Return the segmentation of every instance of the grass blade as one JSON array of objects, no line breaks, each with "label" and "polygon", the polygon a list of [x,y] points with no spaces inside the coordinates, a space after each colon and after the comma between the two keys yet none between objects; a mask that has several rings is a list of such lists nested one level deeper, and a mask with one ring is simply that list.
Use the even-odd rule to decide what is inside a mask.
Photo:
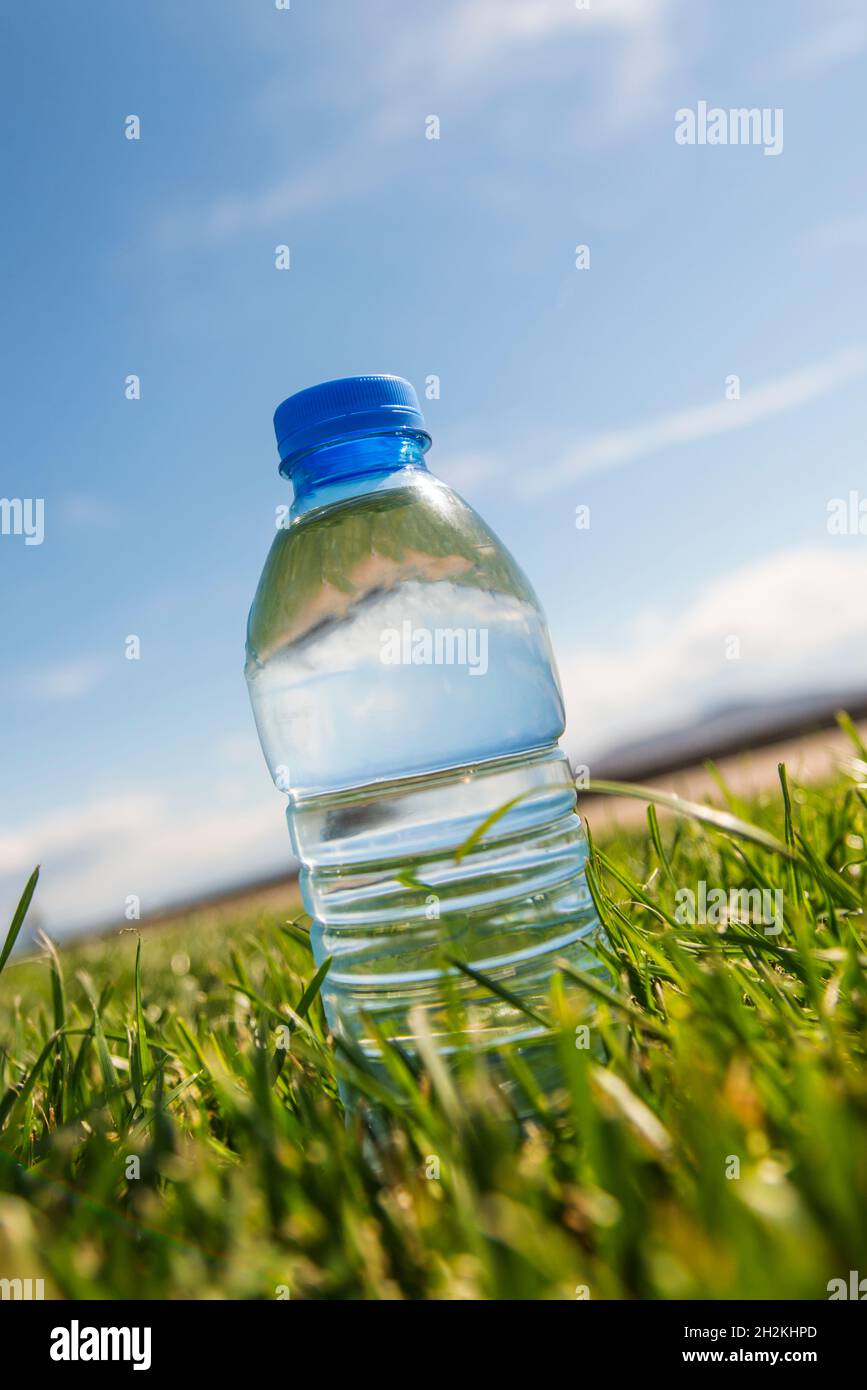
[{"label": "grass blade", "polygon": [[593,794],[631,798],[665,806],[678,814],[690,817],[725,833],[754,842],[768,850],[787,859],[795,857],[785,844],[769,832],[747,822],[729,812],[719,810],[680,797],[676,794],[640,785],[593,779],[584,792]]},{"label": "grass blade", "polygon": [[141,937],[138,936],[135,965],[135,997],[136,1029],[135,1044],[140,1078],[143,1087],[152,1069],[152,1061],[146,1031],[142,1003],[141,950]]},{"label": "grass blade", "polygon": [[40,870],[38,865],[32,873],[24,890],[15,912],[0,955],[0,973],[1,973],[9,957],[17,939],[24,921],[38,881]]}]

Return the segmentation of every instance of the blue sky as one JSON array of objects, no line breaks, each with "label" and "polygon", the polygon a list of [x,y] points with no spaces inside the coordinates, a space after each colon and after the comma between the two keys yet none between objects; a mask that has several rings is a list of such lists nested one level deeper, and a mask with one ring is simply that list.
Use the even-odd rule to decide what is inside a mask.
[{"label": "blue sky", "polygon": [[[548,612],[567,697],[569,750],[582,762],[619,740],[662,728],[723,700],[859,683],[865,676],[867,535],[829,536],[828,501],[867,488],[865,457],[867,186],[864,173],[867,10],[854,2],[638,0],[444,0],[432,6],[373,0],[166,0],[137,6],[100,2],[85,6],[17,7],[4,18],[4,401],[0,496],[45,499],[44,543],[0,534],[3,652],[0,907],[8,908],[39,858],[41,919],[52,928],[119,916],[130,893],[148,910],[181,895],[280,867],[288,852],[281,797],[271,786],[256,741],[242,677],[243,622],[287,487],[278,477],[270,415],[284,395],[322,379],[370,370],[441,380],[441,399],[424,402],[435,444],[429,463],[485,514],[531,577]],[[677,145],[675,112],[699,103],[783,110],[783,147]],[[275,270],[275,246],[290,246],[291,271]],[[124,138],[127,115],[141,117],[141,140]],[[141,400],[125,399],[124,380],[139,375]],[[590,268],[576,270],[576,245],[590,246]],[[590,529],[575,529],[576,506],[590,507]],[[130,634],[141,639],[141,660],[125,659]],[[740,400],[726,399],[726,377],[740,377]],[[428,116],[440,118],[440,140],[426,139]]]}]

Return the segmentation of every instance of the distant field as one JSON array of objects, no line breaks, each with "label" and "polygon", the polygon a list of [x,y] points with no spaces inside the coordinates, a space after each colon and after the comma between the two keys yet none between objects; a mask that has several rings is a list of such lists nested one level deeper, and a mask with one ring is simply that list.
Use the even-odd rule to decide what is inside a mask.
[{"label": "distant field", "polygon": [[[824,1298],[828,1281],[867,1267],[867,1008],[864,894],[867,824],[867,752],[854,729],[846,763],[830,783],[810,789],[784,779],[748,803],[722,783],[723,814],[686,807],[663,823],[640,800],[642,824],[597,838],[587,873],[609,935],[610,988],[560,975],[551,991],[550,1026],[560,1042],[561,1089],[542,1097],[519,1058],[508,1063],[526,1121],[520,1125],[477,1056],[450,1076],[424,1039],[418,1059],[387,1051],[386,1081],[327,1037],[304,927],[281,905],[219,908],[137,934],[128,932],[34,960],[5,961],[0,979],[0,1278],[43,1278],[50,1297],[255,1298]],[[683,922],[684,894],[701,903],[711,891],[750,890],[783,907],[782,921]],[[365,1098],[348,1124],[336,1093],[338,1077]],[[364,1111],[375,1117],[375,1139],[365,1130]]]}]

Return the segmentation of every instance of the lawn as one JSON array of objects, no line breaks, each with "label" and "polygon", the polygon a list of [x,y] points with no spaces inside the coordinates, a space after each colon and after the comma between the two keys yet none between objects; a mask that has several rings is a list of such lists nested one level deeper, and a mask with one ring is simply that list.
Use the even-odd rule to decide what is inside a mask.
[{"label": "lawn", "polygon": [[[47,1297],[110,1298],[827,1298],[828,1281],[867,1269],[867,1004],[864,927],[867,752],[852,729],[853,751],[832,785],[805,789],[781,777],[779,791],[747,806],[720,783],[716,809],[648,807],[647,829],[594,842],[588,876],[608,934],[609,985],[555,976],[549,1018],[559,1051],[561,1087],[543,1097],[522,1061],[510,1058],[511,1088],[499,1088],[478,1054],[450,1072],[424,1037],[417,1057],[386,1051],[386,1079],[328,1037],[303,920],[287,910],[226,923],[195,915],[179,926],[133,932],[36,957],[0,960],[0,1278],[43,1278]],[[360,1098],[348,1120],[338,1095],[338,1080]],[[781,918],[755,921],[761,892]]]}]

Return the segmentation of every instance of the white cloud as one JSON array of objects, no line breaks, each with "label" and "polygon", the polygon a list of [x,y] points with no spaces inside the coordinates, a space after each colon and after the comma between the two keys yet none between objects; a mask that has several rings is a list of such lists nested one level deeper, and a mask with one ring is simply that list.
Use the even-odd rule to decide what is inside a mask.
[{"label": "white cloud", "polygon": [[[761,559],[706,585],[680,613],[642,613],[620,646],[583,648],[561,666],[569,722],[566,741],[580,762],[614,744],[690,721],[705,709],[727,701],[850,685],[867,685],[867,608],[862,597],[867,590],[867,555],[840,538],[836,546],[795,548]],[[740,660],[726,659],[726,640],[734,636],[740,641]]]},{"label": "white cloud", "polygon": [[89,693],[101,683],[107,674],[106,663],[95,658],[84,658],[48,666],[23,677],[20,684],[24,693],[35,698],[51,702],[61,702],[77,699]]},{"label": "white cloud", "polygon": [[800,246],[803,252],[812,255],[825,255],[840,250],[863,247],[867,242],[867,213],[863,213],[832,218],[806,231],[800,239]]},{"label": "white cloud", "polygon": [[261,795],[254,800],[223,785],[216,801],[211,788],[203,789],[201,801],[194,806],[157,791],[130,792],[62,806],[0,834],[0,903],[7,918],[33,866],[41,862],[42,874],[35,904],[40,920],[50,930],[71,925],[95,925],[122,918],[127,895],[139,895],[143,914],[188,896],[250,879],[290,863],[290,847],[279,795],[269,796],[262,771]]},{"label": "white cloud", "polygon": [[[366,9],[354,43],[345,43],[352,67],[351,81],[340,90],[343,105],[342,134],[323,150],[310,141],[310,160],[258,187],[228,191],[197,208],[181,207],[162,214],[155,227],[156,241],[169,249],[194,241],[224,242],[248,230],[267,228],[347,199],[395,175],[395,145],[422,137],[421,119],[429,108],[418,105],[423,91],[446,103],[451,121],[488,100],[495,88],[518,81],[521,68],[508,65],[512,54],[521,59],[547,45],[571,43],[576,55],[575,78],[584,73],[603,78],[605,97],[601,106],[595,97],[591,127],[601,138],[641,119],[659,98],[662,85],[679,60],[674,19],[680,0],[594,0],[587,11],[580,11],[568,0],[453,0],[433,6],[384,5],[375,28]],[[327,127],[334,113],[335,58],[321,70],[328,75],[305,96],[305,119],[314,130],[319,107],[328,112]],[[568,98],[573,107],[582,83],[573,80]],[[279,100],[268,119],[279,118]],[[346,106],[348,92],[353,93],[355,106]]]},{"label": "white cloud", "polygon": [[[347,192],[347,186],[336,164],[324,161],[317,169],[291,176],[255,192],[236,191],[220,195],[200,210],[179,209],[162,213],[156,225],[156,240],[168,248],[198,237],[214,242],[229,240],[243,231],[265,228],[325,205]],[[358,183],[362,179],[358,170]]]},{"label": "white cloud", "polygon": [[136,833],[143,826],[154,822],[159,813],[160,799],[154,795],[129,794],[118,797],[101,797],[82,805],[57,808],[20,826],[13,832],[0,832],[0,874],[29,873],[39,859],[49,857],[83,856],[89,854],[94,843],[107,843],[111,852],[111,841]]},{"label": "white cloud", "polygon": [[[867,350],[859,346],[843,351],[810,366],[744,391],[738,401],[723,397],[701,406],[691,407],[651,419],[630,428],[600,433],[555,457],[549,467],[515,475],[521,495],[536,495],[554,491],[590,474],[620,467],[672,446],[694,442],[746,427],[789,411],[836,390],[867,373]],[[475,458],[476,476],[480,476],[479,461]]]},{"label": "white cloud", "polygon": [[785,78],[807,78],[820,75],[841,63],[856,56],[867,48],[867,19],[862,0],[832,0],[832,4],[827,4],[818,24],[806,37],[799,37],[785,47],[774,64],[775,75]]},{"label": "white cloud", "polygon": [[[469,77],[477,81],[483,73],[489,76],[501,66],[502,55],[515,48],[560,38],[580,43],[598,33],[610,32],[647,53],[647,45],[656,41],[673,8],[673,0],[595,0],[588,9],[579,11],[575,5],[559,0],[457,0],[434,25],[425,53],[426,63],[433,66],[433,78],[445,76],[452,85],[462,85]],[[415,35],[405,42],[418,43]]]},{"label": "white cloud", "polygon": [[470,492],[493,479],[501,476],[503,472],[503,461],[495,455],[480,451],[455,454],[450,457],[448,463],[448,484],[460,493]]},{"label": "white cloud", "polygon": [[74,495],[61,500],[61,513],[63,521],[75,527],[91,529],[103,529],[116,525],[119,520],[119,515],[115,507],[105,499],[84,495]]},{"label": "white cloud", "polygon": [[231,769],[248,769],[252,766],[258,768],[262,753],[258,738],[251,723],[247,727],[222,739],[218,746],[218,754]]},{"label": "white cloud", "polygon": [[[682,28],[674,24],[678,0],[593,0],[588,10],[579,10],[567,0],[458,0],[428,46],[434,83],[462,89],[483,100],[508,71],[504,61],[513,51],[523,56],[542,43],[573,44],[578,58],[598,67],[606,78],[602,105],[594,108],[593,123],[599,133],[626,128],[652,110],[666,81],[681,59],[677,40]],[[600,50],[594,40],[613,39],[611,46]]]}]

